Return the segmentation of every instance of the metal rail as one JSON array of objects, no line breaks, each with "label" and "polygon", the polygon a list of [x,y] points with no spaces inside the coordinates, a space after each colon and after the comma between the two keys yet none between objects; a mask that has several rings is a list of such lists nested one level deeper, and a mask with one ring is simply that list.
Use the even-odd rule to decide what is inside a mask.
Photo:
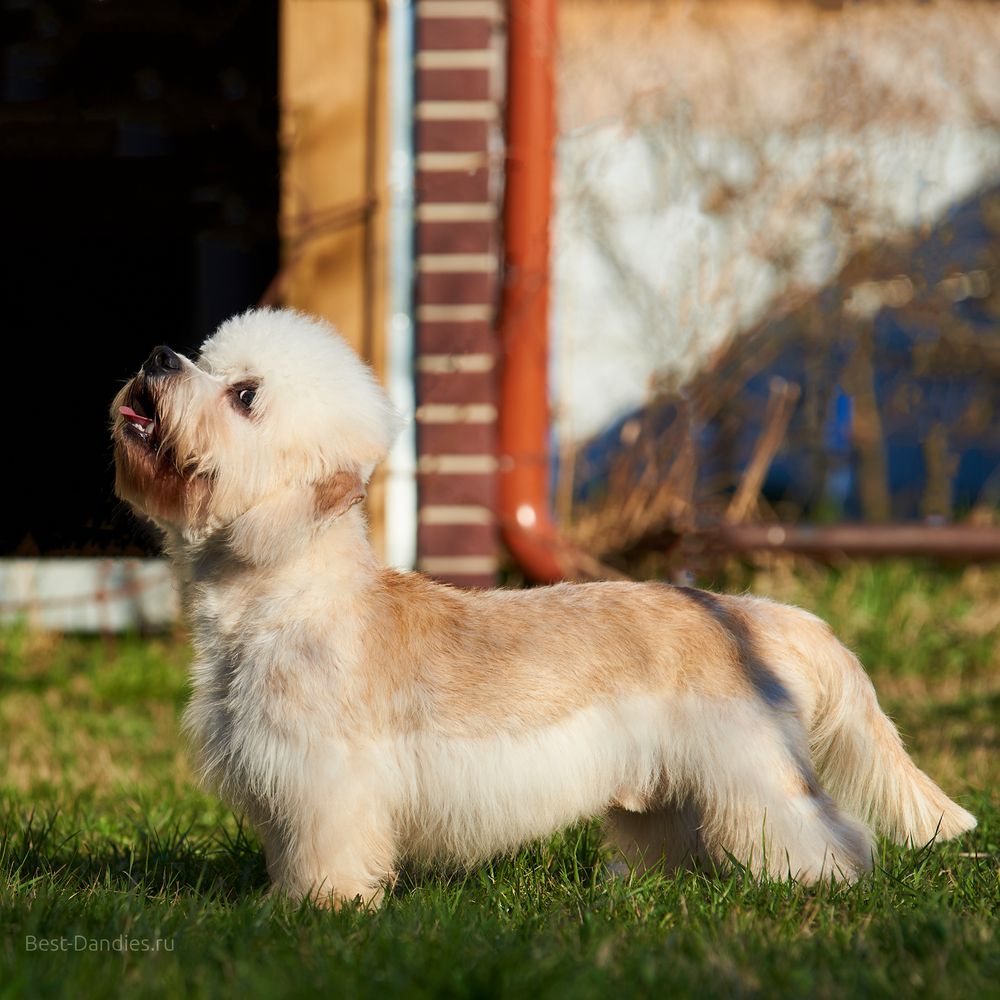
[{"label": "metal rail", "polygon": [[706,532],[706,537],[735,552],[787,552],[815,556],[843,555],[868,557],[919,556],[967,562],[1000,560],[1000,527],[953,524],[938,525],[918,524],[846,524],[823,526],[776,524],[729,524]]}]

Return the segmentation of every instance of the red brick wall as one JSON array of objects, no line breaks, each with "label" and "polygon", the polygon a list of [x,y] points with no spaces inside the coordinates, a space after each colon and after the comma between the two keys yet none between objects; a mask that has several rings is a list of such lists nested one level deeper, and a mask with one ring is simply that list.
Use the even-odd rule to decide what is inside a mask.
[{"label": "red brick wall", "polygon": [[498,263],[499,172],[501,165],[502,5],[492,0],[421,0],[417,3],[416,62],[417,332],[418,568],[436,577],[463,586],[492,586],[495,582],[498,542],[495,512],[497,451],[496,424],[498,342],[495,329]]}]

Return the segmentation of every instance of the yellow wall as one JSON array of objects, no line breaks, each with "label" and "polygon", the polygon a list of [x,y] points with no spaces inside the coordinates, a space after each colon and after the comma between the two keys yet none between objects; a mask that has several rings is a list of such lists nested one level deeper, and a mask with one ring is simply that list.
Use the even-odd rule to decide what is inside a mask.
[{"label": "yellow wall", "polygon": [[[281,226],[283,271],[276,292],[283,304],[326,317],[382,375],[384,358],[385,260],[385,140],[387,117],[385,31],[376,0],[281,0],[280,79],[282,170]],[[381,537],[382,497],[378,481],[370,491],[369,510],[377,545]]]}]

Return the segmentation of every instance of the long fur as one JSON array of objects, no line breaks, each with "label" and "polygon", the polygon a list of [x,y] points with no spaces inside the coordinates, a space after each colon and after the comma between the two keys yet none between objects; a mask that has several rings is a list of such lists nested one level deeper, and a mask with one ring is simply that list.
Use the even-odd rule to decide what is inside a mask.
[{"label": "long fur", "polygon": [[[257,825],[276,889],[336,904],[343,899],[374,901],[405,860],[475,862],[587,817],[604,816],[609,841],[636,868],[737,861],[777,876],[855,878],[872,867],[872,827],[897,841],[918,843],[971,830],[976,821],[912,764],[859,663],[813,615],[770,602],[655,584],[562,585],[530,591],[465,592],[379,566],[369,546],[360,502],[367,479],[392,442],[399,420],[370,372],[328,326],[289,311],[255,311],[231,320],[174,374],[141,373],[121,391],[112,409],[119,494],[160,527],[180,583],[197,653],[185,727],[196,748],[204,778]],[[155,424],[141,428],[129,406],[155,401]],[[238,388],[254,386],[253,406],[240,407]]]}]

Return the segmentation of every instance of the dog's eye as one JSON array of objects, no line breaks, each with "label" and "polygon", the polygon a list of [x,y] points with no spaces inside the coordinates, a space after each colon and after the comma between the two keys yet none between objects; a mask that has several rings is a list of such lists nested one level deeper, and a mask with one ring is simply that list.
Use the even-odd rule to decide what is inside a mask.
[{"label": "dog's eye", "polygon": [[228,391],[231,404],[241,415],[250,418],[256,414],[252,407],[259,387],[258,383],[254,381],[244,381],[229,387]]}]

